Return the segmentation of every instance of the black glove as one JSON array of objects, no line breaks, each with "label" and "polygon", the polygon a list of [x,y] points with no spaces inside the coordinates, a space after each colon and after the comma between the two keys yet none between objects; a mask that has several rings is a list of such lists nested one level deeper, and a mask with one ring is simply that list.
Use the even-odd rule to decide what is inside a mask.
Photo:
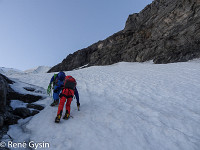
[{"label": "black glove", "polygon": [[59,95],[59,98],[62,98],[63,96],[63,94],[61,92]]},{"label": "black glove", "polygon": [[80,103],[78,101],[77,103],[77,107],[80,107]]}]

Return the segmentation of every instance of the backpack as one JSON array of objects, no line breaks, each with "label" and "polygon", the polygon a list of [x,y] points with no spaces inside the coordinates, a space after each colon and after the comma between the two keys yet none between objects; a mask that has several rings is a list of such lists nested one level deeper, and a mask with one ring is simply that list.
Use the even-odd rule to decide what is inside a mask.
[{"label": "backpack", "polygon": [[66,76],[64,82],[64,88],[69,89],[75,90],[76,84],[77,84],[75,79],[71,76]]}]

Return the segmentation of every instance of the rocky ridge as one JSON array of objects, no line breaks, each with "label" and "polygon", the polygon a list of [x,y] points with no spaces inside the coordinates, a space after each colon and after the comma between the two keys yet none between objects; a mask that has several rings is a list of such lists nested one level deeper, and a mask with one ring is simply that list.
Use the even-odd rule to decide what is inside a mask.
[{"label": "rocky ridge", "polygon": [[98,65],[108,65],[119,62],[123,61],[130,62],[142,62],[151,60],[155,63],[168,63],[188,61],[189,60],[200,57],[200,42],[199,38],[200,34],[200,0],[155,0],[147,6],[139,13],[135,13],[129,16],[124,29],[102,41],[100,41],[86,48],[79,50],[74,53],[69,55],[60,63],[50,69],[49,72],[62,71],[66,71],[78,68],[85,65],[89,66]]}]

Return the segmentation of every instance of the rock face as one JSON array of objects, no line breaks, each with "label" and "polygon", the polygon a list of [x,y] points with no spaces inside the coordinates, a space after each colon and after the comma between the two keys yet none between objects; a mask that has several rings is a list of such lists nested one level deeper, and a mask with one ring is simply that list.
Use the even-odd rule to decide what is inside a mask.
[{"label": "rock face", "polygon": [[[16,92],[11,88],[9,84],[13,84],[14,82],[9,79],[5,76],[1,74],[0,75],[0,140],[4,134],[6,134],[9,125],[12,125],[17,123],[19,119],[24,118],[26,118],[34,115],[38,113],[39,113],[40,110],[44,109],[44,107],[39,105],[33,104],[31,103],[38,101],[38,100],[43,98],[42,96],[38,96],[29,94],[21,94]],[[11,99],[16,99],[24,102],[29,103],[27,107],[15,108],[15,111],[10,105],[10,100],[13,100]],[[29,87],[28,89],[31,91]],[[35,91],[36,90],[32,91],[35,92]],[[30,107],[31,109],[31,110],[29,109]]]},{"label": "rock face", "polygon": [[8,100],[17,99],[26,103],[32,103],[38,101],[39,99],[43,99],[42,98],[41,96],[38,96],[27,94],[26,95],[18,93],[13,90],[11,90],[8,95],[7,98]]},{"label": "rock face", "polygon": [[7,96],[8,85],[6,81],[3,76],[0,75],[0,111],[2,112],[6,111],[3,109],[5,109]]},{"label": "rock face", "polygon": [[27,108],[31,108],[39,110],[43,110],[45,108],[43,106],[35,104],[27,104]]},{"label": "rock face", "polygon": [[74,69],[84,65],[92,66],[93,65],[108,65],[122,61],[133,62],[142,62],[152,60],[156,63],[171,63],[176,62],[187,61],[191,59],[200,57],[200,0],[154,0],[151,4],[147,6],[139,13],[133,14],[128,16],[124,30],[118,32],[104,40],[96,43],[86,48],[69,55],[59,64],[50,69],[49,72],[62,71],[66,71]]},{"label": "rock face", "polygon": [[21,108],[17,108],[13,111],[13,115],[14,114],[24,119],[25,118],[29,117],[30,115],[31,117],[31,112],[28,108],[20,107]]}]

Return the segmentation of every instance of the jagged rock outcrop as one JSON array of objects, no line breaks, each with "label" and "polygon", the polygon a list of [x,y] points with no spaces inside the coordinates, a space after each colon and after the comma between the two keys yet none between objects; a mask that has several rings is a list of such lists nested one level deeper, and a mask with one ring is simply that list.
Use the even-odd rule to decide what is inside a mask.
[{"label": "jagged rock outcrop", "polygon": [[[44,109],[44,107],[39,105],[33,104],[31,103],[38,101],[38,100],[43,98],[42,96],[38,96],[29,94],[22,94],[15,91],[11,88],[10,84],[12,84],[16,82],[12,81],[5,76],[1,74],[0,75],[0,140],[4,134],[6,134],[9,125],[12,125],[17,123],[19,119],[24,118],[35,115],[35,114],[39,113],[40,110]],[[13,109],[10,105],[10,103],[12,99],[17,100],[15,99],[28,103],[27,106],[28,107],[15,108],[13,111]],[[36,92],[37,91],[36,89],[32,92]],[[24,89],[27,88],[26,86]],[[29,90],[31,89],[29,88],[28,88]],[[29,109],[30,107],[31,109],[31,110]]]},{"label": "jagged rock outcrop", "polygon": [[27,108],[31,108],[39,110],[43,110],[45,108],[43,106],[35,104],[27,104]]},{"label": "jagged rock outcrop", "polygon": [[31,117],[31,112],[28,108],[20,107],[21,108],[17,108],[13,111],[13,115],[14,114],[24,119],[25,118],[29,117],[30,115]]},{"label": "jagged rock outcrop", "polygon": [[147,6],[139,13],[133,14],[128,17],[124,30],[118,32],[104,40],[96,43],[86,48],[69,55],[59,64],[50,69],[49,72],[60,71],[66,71],[74,69],[88,64],[88,66],[97,65],[108,65],[122,61],[133,62],[142,62],[152,60],[156,63],[170,63],[183,61],[187,61],[191,59],[200,57],[200,42],[199,38],[200,34],[200,0],[154,0],[151,4]]}]

